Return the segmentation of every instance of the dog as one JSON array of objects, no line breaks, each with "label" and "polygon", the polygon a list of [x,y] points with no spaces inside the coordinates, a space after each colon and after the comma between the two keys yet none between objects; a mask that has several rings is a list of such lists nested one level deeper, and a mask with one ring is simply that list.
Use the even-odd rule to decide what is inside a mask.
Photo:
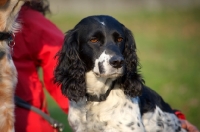
[{"label": "dog", "polygon": [[14,94],[15,88],[17,81],[17,72],[11,57],[12,48],[13,44],[10,43],[13,39],[13,35],[17,28],[19,27],[15,20],[16,20],[17,15],[24,1],[20,0],[1,0],[0,3],[0,132],[14,132],[14,123],[15,119],[14,114],[14,110],[15,106],[14,101]]},{"label": "dog", "polygon": [[97,16],[90,16],[83,19],[72,29],[66,33],[63,46],[56,56],[58,61],[54,71],[54,82],[61,86],[61,90],[64,95],[69,98],[70,102],[68,121],[74,132],[187,132],[181,128],[181,123],[174,113],[172,109],[156,92],[144,85],[144,81],[139,73],[139,64],[138,57],[136,53],[136,44],[131,31],[113,17],[105,15],[99,15]]}]

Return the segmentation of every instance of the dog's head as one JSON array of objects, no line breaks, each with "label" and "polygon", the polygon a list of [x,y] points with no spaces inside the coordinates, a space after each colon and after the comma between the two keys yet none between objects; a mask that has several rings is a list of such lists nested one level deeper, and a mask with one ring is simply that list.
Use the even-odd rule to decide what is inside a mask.
[{"label": "dog's head", "polygon": [[[10,52],[10,48],[8,46],[13,39],[13,32],[15,32],[18,24],[17,24],[16,20],[17,16],[18,13],[21,8],[21,7],[24,3],[24,0],[1,0],[0,3],[0,60],[1,60],[6,57],[5,56],[6,54],[9,55],[8,58],[11,59]],[[1,66],[6,64],[0,64],[0,68],[3,67]],[[11,44],[10,46],[12,47]]]},{"label": "dog's head", "polygon": [[0,5],[0,32],[14,32],[12,31],[16,29],[14,28],[17,28],[18,24],[17,26],[15,20],[17,17],[17,15],[22,6],[26,0],[1,0]]},{"label": "dog's head", "polygon": [[[16,79],[17,73],[14,64],[11,57],[11,49],[9,46],[13,47],[10,44],[10,43],[13,39],[13,33],[17,27],[16,28],[17,22],[16,21],[17,15],[21,7],[24,3],[24,0],[0,0],[0,74],[1,72],[0,79],[0,83],[3,84],[7,84],[2,88],[6,88],[8,86],[10,87],[11,83],[13,87],[14,89],[16,82],[17,84],[17,77]],[[7,80],[11,80],[12,82],[12,83],[7,82]]]},{"label": "dog's head", "polygon": [[58,54],[58,62],[57,66],[55,70],[55,82],[61,85],[63,94],[67,96],[69,99],[77,101],[86,94],[85,73],[91,71],[98,77],[112,78],[116,78],[122,86],[126,94],[132,97],[140,94],[142,86],[142,80],[137,70],[138,63],[138,59],[136,53],[136,47],[134,39],[130,30],[129,30],[122,24],[112,17],[111,16],[100,16],[92,16],[85,18],[78,23],[72,30],[68,31],[65,37],[64,45]]}]

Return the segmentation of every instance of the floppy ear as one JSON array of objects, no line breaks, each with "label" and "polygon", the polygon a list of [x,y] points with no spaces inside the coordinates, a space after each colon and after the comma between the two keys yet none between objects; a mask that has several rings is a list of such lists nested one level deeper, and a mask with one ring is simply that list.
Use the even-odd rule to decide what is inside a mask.
[{"label": "floppy ear", "polygon": [[122,86],[124,89],[124,93],[132,97],[138,96],[140,95],[142,90],[143,80],[141,76],[138,72],[138,69],[137,69],[139,65],[138,58],[136,52],[136,45],[132,34],[131,31],[126,28],[125,29],[125,37],[126,35],[125,42],[125,47],[123,55],[125,60],[125,73],[123,77],[122,78]]},{"label": "floppy ear", "polygon": [[65,36],[64,43],[62,49],[58,52],[56,56],[58,60],[56,68],[54,72],[54,82],[61,86],[62,93],[66,96],[71,100],[77,101],[83,97],[85,96],[86,92],[85,73],[85,66],[83,62],[81,60],[79,56],[79,46],[77,38],[77,34],[75,30],[69,30]]}]

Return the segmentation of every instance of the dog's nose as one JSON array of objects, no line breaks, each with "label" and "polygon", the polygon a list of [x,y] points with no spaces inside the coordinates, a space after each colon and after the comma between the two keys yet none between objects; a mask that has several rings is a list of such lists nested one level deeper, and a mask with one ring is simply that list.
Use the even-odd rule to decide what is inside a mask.
[{"label": "dog's nose", "polygon": [[118,56],[113,56],[109,61],[110,65],[114,67],[115,68],[121,68],[122,67],[124,63],[124,59],[122,57]]}]

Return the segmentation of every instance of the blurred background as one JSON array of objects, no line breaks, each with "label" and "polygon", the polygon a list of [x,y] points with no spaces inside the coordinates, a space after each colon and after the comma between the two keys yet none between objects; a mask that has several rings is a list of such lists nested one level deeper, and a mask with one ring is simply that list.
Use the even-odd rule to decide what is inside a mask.
[{"label": "blurred background", "polygon": [[[133,0],[50,0],[50,5],[52,13],[46,16],[52,21],[63,31],[63,33],[71,29],[83,18],[90,15],[95,15],[104,14],[113,16],[117,19],[133,32],[137,46],[137,51],[140,61],[142,67],[141,72],[147,85],[159,93],[164,99],[167,102],[175,109],[181,110],[189,121],[200,129],[200,50],[200,0]],[[47,93],[50,112],[53,117],[62,122],[65,123],[65,132],[71,132],[71,131],[67,123],[67,117],[58,107]]]}]

